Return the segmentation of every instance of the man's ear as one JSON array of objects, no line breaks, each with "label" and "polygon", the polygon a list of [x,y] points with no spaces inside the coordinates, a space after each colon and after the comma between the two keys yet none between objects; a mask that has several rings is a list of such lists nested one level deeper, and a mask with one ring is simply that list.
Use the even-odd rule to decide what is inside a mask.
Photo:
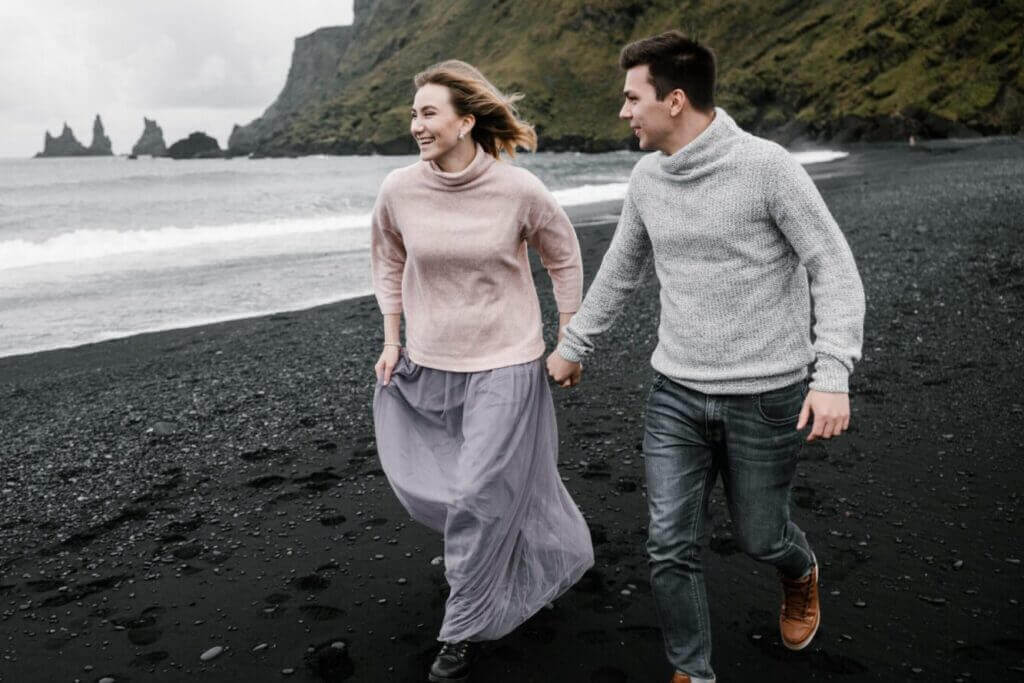
[{"label": "man's ear", "polygon": [[687,102],[687,98],[685,92],[680,89],[676,89],[669,93],[669,114],[674,117],[680,115],[684,109]]}]

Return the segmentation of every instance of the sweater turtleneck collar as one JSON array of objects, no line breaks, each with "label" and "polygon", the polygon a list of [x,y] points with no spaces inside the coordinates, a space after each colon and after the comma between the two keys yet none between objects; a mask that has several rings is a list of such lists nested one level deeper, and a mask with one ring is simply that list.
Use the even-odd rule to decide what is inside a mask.
[{"label": "sweater turtleneck collar", "polygon": [[661,154],[658,160],[662,169],[667,173],[685,175],[706,165],[724,155],[730,146],[724,143],[737,137],[742,132],[730,116],[721,108],[716,107],[714,118],[705,130],[701,132],[698,136],[672,155]]},{"label": "sweater turtleneck collar", "polygon": [[445,172],[433,161],[425,162],[423,166],[428,175],[442,184],[449,187],[455,187],[467,184],[479,177],[495,162],[494,157],[484,151],[479,142],[476,146],[474,158],[466,168],[457,172]]}]

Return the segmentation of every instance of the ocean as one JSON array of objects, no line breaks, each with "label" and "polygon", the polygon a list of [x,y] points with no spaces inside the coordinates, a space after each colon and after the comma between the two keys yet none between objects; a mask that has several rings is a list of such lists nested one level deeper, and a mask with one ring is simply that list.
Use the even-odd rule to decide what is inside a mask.
[{"label": "ocean", "polygon": [[[179,161],[145,158],[0,159],[0,357],[65,347],[140,333],[297,309],[371,293],[369,273],[369,217],[379,183],[390,170],[415,162],[413,156],[369,156]],[[522,155],[516,161],[536,174],[566,207],[623,198],[630,170],[641,154],[616,152],[596,155],[553,153]],[[821,151],[795,153],[802,164],[842,159],[844,152]]]}]

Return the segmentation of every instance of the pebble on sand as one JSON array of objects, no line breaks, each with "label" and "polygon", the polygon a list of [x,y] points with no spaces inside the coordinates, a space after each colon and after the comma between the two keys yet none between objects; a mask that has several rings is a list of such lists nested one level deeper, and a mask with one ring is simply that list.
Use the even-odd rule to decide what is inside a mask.
[{"label": "pebble on sand", "polygon": [[200,657],[201,661],[209,661],[219,656],[224,650],[224,646],[214,646],[202,653]]}]

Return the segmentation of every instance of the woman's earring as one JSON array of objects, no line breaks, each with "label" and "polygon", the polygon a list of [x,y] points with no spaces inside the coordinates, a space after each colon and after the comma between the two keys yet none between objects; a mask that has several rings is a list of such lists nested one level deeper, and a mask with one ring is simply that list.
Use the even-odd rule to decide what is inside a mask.
[{"label": "woman's earring", "polygon": [[461,131],[458,135],[458,139],[461,140],[463,139],[465,134],[462,132]]}]

